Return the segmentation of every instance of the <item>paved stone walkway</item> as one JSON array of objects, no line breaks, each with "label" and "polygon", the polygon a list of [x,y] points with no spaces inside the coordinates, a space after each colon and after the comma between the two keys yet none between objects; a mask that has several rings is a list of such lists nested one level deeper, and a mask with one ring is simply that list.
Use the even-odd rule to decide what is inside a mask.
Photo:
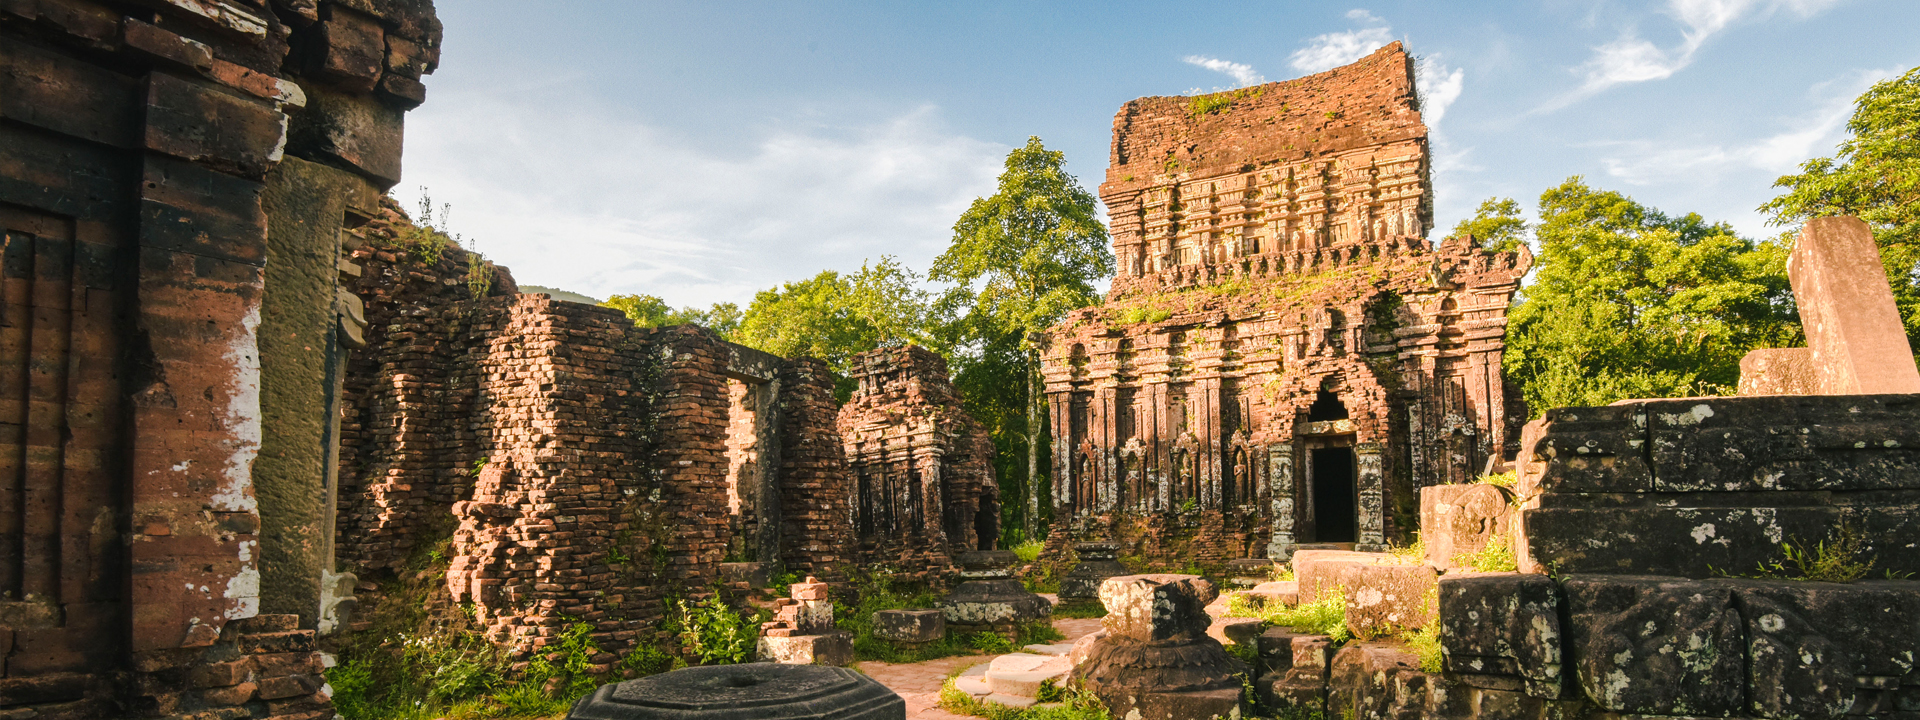
[{"label": "paved stone walkway", "polygon": [[[973,666],[990,662],[995,655],[970,655],[942,658],[913,664],[892,664],[874,661],[857,663],[858,669],[893,690],[905,699],[908,720],[963,720],[968,717],[947,712],[937,707],[939,691],[948,677]],[[1052,624],[1067,636],[1063,642],[1071,642],[1100,628],[1102,620],[1096,619],[1057,619]]]}]

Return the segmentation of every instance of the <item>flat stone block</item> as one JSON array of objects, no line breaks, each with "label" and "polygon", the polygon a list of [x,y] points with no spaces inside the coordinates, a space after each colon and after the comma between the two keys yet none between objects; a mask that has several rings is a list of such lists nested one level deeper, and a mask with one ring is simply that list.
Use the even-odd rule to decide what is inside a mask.
[{"label": "flat stone block", "polygon": [[987,681],[983,669],[982,674],[974,675],[965,675],[955,678],[954,682],[956,688],[971,695],[978,697],[991,694],[993,690]]},{"label": "flat stone block", "polygon": [[[1156,692],[1143,694],[1135,706],[1140,720],[1229,720],[1247,716],[1247,709],[1241,687],[1206,690],[1199,690],[1180,692]],[[1120,717],[1137,717],[1129,713]]]},{"label": "flat stone block", "polygon": [[1809,395],[1818,393],[1818,380],[1813,369],[1811,350],[1807,348],[1768,348],[1749,351],[1741,360],[1737,394],[1744,396],[1787,395]]},{"label": "flat stone block", "polygon": [[1264,622],[1255,618],[1216,618],[1208,628],[1207,634],[1223,644],[1247,645],[1252,646],[1265,628]]},{"label": "flat stone block", "polygon": [[1524,557],[1530,562],[1565,573],[1652,574],[1704,578],[1716,576],[1716,570],[1745,573],[1780,556],[1779,541],[1792,537],[1807,547],[1827,538],[1834,527],[1844,521],[1861,530],[1864,555],[1876,558],[1876,569],[1910,573],[1920,569],[1920,554],[1910,549],[1920,546],[1920,505],[1852,505],[1693,507],[1637,505],[1579,508],[1547,507],[1522,511]]},{"label": "flat stone block", "polygon": [[1559,586],[1544,575],[1512,573],[1451,573],[1438,578],[1440,637],[1449,671],[1457,674],[1512,677],[1514,690],[1524,686],[1529,695],[1551,699],[1559,698],[1562,690],[1563,638],[1559,616]]},{"label": "flat stone block", "polygon": [[1240,594],[1251,599],[1257,599],[1264,604],[1279,603],[1286,606],[1299,605],[1298,581],[1271,581],[1258,584]]},{"label": "flat stone block", "polygon": [[1715,583],[1730,585],[1745,624],[1751,709],[1761,717],[1823,717],[1862,713],[1861,703],[1879,690],[1893,688],[1910,675],[1920,654],[1920,581],[1873,581],[1839,584],[1794,581],[1734,580]]},{"label": "flat stone block", "polygon": [[605,686],[577,702],[567,717],[571,720],[716,720],[749,717],[771,720],[905,720],[905,700],[873,679],[847,668],[756,663],[688,668]]},{"label": "flat stone block", "polygon": [[1042,685],[1051,680],[1057,685],[1063,683],[1072,666],[1071,661],[1062,656],[1015,653],[997,657],[991,662],[985,675],[988,686],[998,693],[1032,698],[1037,696]]},{"label": "flat stone block", "polygon": [[1433,621],[1430,598],[1435,589],[1438,575],[1434,568],[1424,563],[1417,564],[1383,564],[1346,566],[1341,572],[1339,583],[1346,588],[1346,624],[1357,636],[1368,637],[1390,634],[1399,630],[1424,628]]},{"label": "flat stone block", "polygon": [[1037,702],[1035,698],[1026,696],[1012,695],[1001,693],[993,693],[982,698],[984,701],[1015,708],[1024,708],[1032,706]]},{"label": "flat stone block", "polygon": [[874,636],[894,642],[921,643],[937,641],[945,636],[946,622],[941,610],[885,610],[874,613],[872,620]]},{"label": "flat stone block", "polygon": [[1023,648],[1025,652],[1042,655],[1049,655],[1064,656],[1070,654],[1075,647],[1075,643],[1058,643],[1056,644],[1034,644],[1028,645]]},{"label": "flat stone block", "polygon": [[1537,492],[1588,493],[1640,493],[1653,491],[1653,471],[1648,462],[1646,413],[1637,402],[1603,407],[1572,407],[1547,409],[1541,418],[1529,422],[1523,431],[1519,457],[1520,495],[1527,496]]},{"label": "flat stone block", "polygon": [[1293,563],[1299,600],[1303,603],[1314,602],[1324,595],[1329,589],[1339,587],[1339,577],[1344,568],[1356,565],[1371,564],[1389,557],[1382,553],[1368,553],[1333,550],[1301,550],[1294,555]]},{"label": "flat stone block", "polygon": [[834,632],[829,634],[782,637],[763,636],[758,641],[757,656],[760,660],[783,664],[843,666],[852,664],[854,658],[850,634],[843,632]]}]

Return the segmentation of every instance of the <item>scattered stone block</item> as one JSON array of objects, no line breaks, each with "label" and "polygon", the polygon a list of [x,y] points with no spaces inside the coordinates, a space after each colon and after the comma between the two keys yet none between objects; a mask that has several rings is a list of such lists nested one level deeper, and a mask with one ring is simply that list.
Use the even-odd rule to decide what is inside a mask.
[{"label": "scattered stone block", "polygon": [[1251,646],[1265,629],[1264,623],[1257,618],[1215,618],[1207,630],[1208,635],[1223,644],[1244,645]]},{"label": "scattered stone block", "polygon": [[759,660],[790,664],[818,664],[842,666],[853,662],[851,634],[835,629],[832,603],[828,598],[828,585],[810,576],[803,582],[790,585],[791,597],[778,600],[773,621],[762,624],[761,636],[755,651]]},{"label": "scattered stone block", "polygon": [[1559,615],[1559,589],[1554,581],[1543,575],[1512,573],[1450,573],[1438,579],[1440,636],[1447,669],[1454,674],[1511,677],[1521,680],[1509,689],[1524,687],[1528,695],[1550,699],[1559,698],[1562,690],[1563,640]]},{"label": "scattered stone block", "polygon": [[1064,599],[1088,599],[1097,598],[1100,585],[1107,578],[1129,574],[1129,570],[1121,563],[1116,560],[1117,545],[1110,542],[1084,542],[1075,544],[1074,549],[1080,560],[1060,582],[1059,596]]},{"label": "scattered stone block", "polygon": [[1796,581],[1741,580],[1729,582],[1745,625],[1751,710],[1764,718],[1829,717],[1862,713],[1877,695],[1910,677],[1920,650],[1920,581],[1872,581],[1845,585]]},{"label": "scattered stone block", "polygon": [[1806,335],[1818,392],[1828,395],[1920,393],[1920,375],[1870,227],[1857,217],[1844,216],[1809,219],[1805,225],[1786,265]]},{"label": "scattered stone block", "polygon": [[1364,564],[1371,564],[1389,557],[1385,554],[1332,550],[1302,550],[1294,554],[1293,564],[1299,601],[1305,603],[1317,601],[1331,589],[1339,587],[1340,574],[1346,567]]},{"label": "scattered stone block", "polygon": [[1580,575],[1566,577],[1562,584],[1566,597],[1574,676],[1589,700],[1603,710],[1622,713],[1669,716],[1729,716],[1745,709],[1747,677],[1745,631],[1730,585],[1695,582],[1669,577]]},{"label": "scattered stone block", "polygon": [[786,664],[848,666],[854,661],[851,635],[841,630],[822,634],[808,635],[778,636],[768,635],[760,637],[756,650],[760,661]]},{"label": "scattered stone block", "polygon": [[872,622],[874,635],[882,639],[900,643],[930,643],[945,637],[946,621],[940,610],[884,610],[873,613]]},{"label": "scattered stone block", "polygon": [[937,604],[948,625],[974,629],[983,626],[1009,626],[1041,620],[1050,616],[1052,604],[1045,599],[1027,590],[1020,581],[1008,578],[968,580],[962,583]]},{"label": "scattered stone block", "polygon": [[1351,565],[1342,569],[1339,582],[1346,589],[1345,617],[1348,628],[1360,637],[1373,637],[1390,634],[1399,630],[1424,628],[1433,621],[1432,599],[1438,576],[1432,565],[1421,564],[1389,564]]},{"label": "scattered stone block", "polygon": [[1429,707],[1436,700],[1433,691],[1439,679],[1420,670],[1417,657],[1400,646],[1381,642],[1360,641],[1347,644],[1335,654],[1328,682],[1326,717],[1381,718],[1436,717]]},{"label": "scattered stone block", "polygon": [[1286,606],[1298,605],[1300,600],[1297,581],[1270,581],[1256,585],[1250,589],[1240,593],[1243,597],[1260,602],[1264,606],[1276,603]]},{"label": "scattered stone block", "polygon": [[1512,494],[1506,489],[1486,483],[1432,485],[1421,490],[1420,538],[1425,547],[1427,561],[1439,569],[1461,567],[1461,557],[1478,551],[1497,538],[1511,539]]},{"label": "scattered stone block", "polygon": [[1075,643],[1058,643],[1056,644],[1032,644],[1025,646],[1023,650],[1032,654],[1067,656],[1075,649]]},{"label": "scattered stone block", "polygon": [[694,667],[603,686],[574,706],[568,720],[717,720],[748,717],[779,718],[783,720],[905,720],[906,701],[877,681],[847,668],[757,663]]},{"label": "scattered stone block", "polygon": [[1104,632],[1074,651],[1076,662],[1073,677],[1101,698],[1115,717],[1135,717],[1147,720],[1181,720],[1244,715],[1239,676],[1247,671],[1245,664],[1227,654],[1223,646],[1206,632],[1211,621],[1204,608],[1218,593],[1206,579],[1185,575],[1128,575],[1108,579],[1101,587],[1100,598],[1110,612],[1103,621]]},{"label": "scattered stone block", "polygon": [[1019,696],[1031,699],[1037,697],[1042,686],[1047,683],[1061,684],[1072,669],[1071,661],[1063,656],[1022,653],[1014,653],[1000,656],[991,661],[985,674],[987,685],[996,693]]}]

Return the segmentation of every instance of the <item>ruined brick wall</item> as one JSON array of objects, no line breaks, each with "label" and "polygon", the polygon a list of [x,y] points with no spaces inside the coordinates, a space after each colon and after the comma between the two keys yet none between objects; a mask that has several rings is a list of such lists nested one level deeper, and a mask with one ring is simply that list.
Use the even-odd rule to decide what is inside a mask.
[{"label": "ruined brick wall", "polygon": [[[253,0],[127,4],[71,0],[23,0],[0,5],[0,228],[5,232],[4,292],[9,326],[0,338],[0,370],[9,379],[0,438],[16,460],[0,479],[0,674],[0,714],[39,717],[331,717],[331,708],[309,661],[326,548],[324,422],[268,427],[270,411],[333,402],[325,361],[335,338],[328,270],[338,262],[338,232],[398,178],[403,114],[424,98],[418,78],[436,63],[440,29],[429,2],[275,3]],[[299,313],[266,313],[276,281],[292,289],[281,297]]]},{"label": "ruined brick wall", "polygon": [[840,409],[837,422],[853,480],[854,520],[861,564],[887,567],[894,575],[943,582],[958,552],[992,548],[998,537],[998,486],[992,466],[993,446],[984,426],[967,414],[949,378],[944,358],[918,345],[874,350],[856,357],[851,374],[858,386],[847,404]]},{"label": "ruined brick wall", "polygon": [[1411,61],[1396,43],[1342,69],[1215,98],[1232,102],[1209,110],[1182,98],[1147,98],[1127,104],[1116,121],[1114,161],[1101,195],[1113,212],[1113,238],[1122,267],[1107,304],[1074,313],[1052,330],[1042,359],[1053,430],[1055,516],[1072,538],[1120,540],[1123,554],[1174,563],[1288,556],[1299,543],[1344,542],[1376,549],[1415,530],[1418,486],[1469,479],[1513,447],[1512,394],[1500,372],[1506,309],[1532,259],[1527,250],[1489,253],[1468,237],[1427,244],[1425,136],[1411,82]]},{"label": "ruined brick wall", "polygon": [[789,571],[834,580],[844,579],[847,565],[853,561],[852,485],[835,420],[834,377],[824,362],[813,358],[797,358],[783,362],[778,375],[780,387],[779,403],[782,410],[781,461],[777,480],[783,529],[779,556]]}]

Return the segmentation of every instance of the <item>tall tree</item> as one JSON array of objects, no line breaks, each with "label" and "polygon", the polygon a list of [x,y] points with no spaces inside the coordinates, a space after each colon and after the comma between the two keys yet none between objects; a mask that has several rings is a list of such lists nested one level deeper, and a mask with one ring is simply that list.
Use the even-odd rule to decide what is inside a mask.
[{"label": "tall tree", "polygon": [[734,341],[783,356],[812,356],[826,361],[831,369],[844,378],[854,355],[878,347],[913,343],[943,348],[926,329],[930,310],[926,292],[918,288],[918,276],[888,255],[878,261],[864,263],[859,271],[848,276],[828,269],[810,278],[758,293],[741,320]]},{"label": "tall tree", "polygon": [[1105,226],[1098,220],[1095,198],[1062,168],[1063,153],[1047,150],[1038,137],[1030,137],[1026,145],[1009,153],[994,196],[976,199],[955,224],[952,244],[933,264],[928,278],[956,284],[955,296],[967,298],[966,321],[986,338],[1013,336],[1024,367],[1027,460],[1022,527],[1026,538],[1034,539],[1039,512],[1038,485],[1040,450],[1044,433],[1037,336],[1071,310],[1098,302],[1099,295],[1093,283],[1116,270]]},{"label": "tall tree", "polygon": [[1576,176],[1540,196],[1537,277],[1511,312],[1504,367],[1536,414],[1550,407],[1605,404],[1624,398],[1728,394],[1737,386],[1740,358],[1750,349],[1798,344],[1799,328],[1784,272],[1786,248],[1776,243],[1757,243],[1736,236],[1725,223],[1710,224],[1694,214],[1673,218],[1617,193],[1592,189]]},{"label": "tall tree", "polygon": [[1877,83],[1859,97],[1848,125],[1851,135],[1839,145],[1837,157],[1811,159],[1802,165],[1800,174],[1782,176],[1774,185],[1787,191],[1758,208],[1771,215],[1770,224],[1788,227],[1791,235],[1808,218],[1854,214],[1870,225],[1911,343],[1920,340],[1920,68],[1913,68],[1897,78]]}]

